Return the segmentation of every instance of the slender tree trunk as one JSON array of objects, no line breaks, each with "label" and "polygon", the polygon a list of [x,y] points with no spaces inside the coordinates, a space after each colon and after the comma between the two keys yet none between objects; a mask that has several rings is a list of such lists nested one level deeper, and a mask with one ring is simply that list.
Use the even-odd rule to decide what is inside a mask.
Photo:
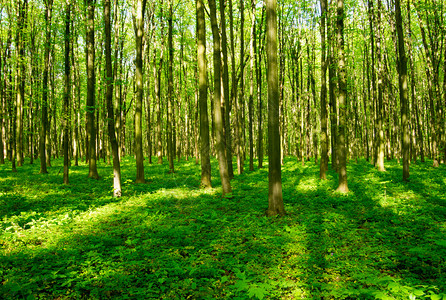
[{"label": "slender tree trunk", "polygon": [[[108,129],[109,138],[112,150],[113,162],[113,197],[119,197],[122,195],[121,182],[121,175],[119,153],[119,147],[116,138],[113,105],[113,75],[111,55],[111,36],[110,13],[110,0],[104,0],[104,14],[105,36],[105,47],[106,69],[106,94]],[[116,9],[114,13],[118,13]]]},{"label": "slender tree trunk", "polygon": [[244,44],[244,0],[240,0],[240,54],[240,93],[236,105],[236,119],[237,127],[236,125],[237,147],[237,163],[238,175],[243,173],[244,160],[243,159],[243,137],[242,128],[244,125],[242,121],[242,106],[244,106]]},{"label": "slender tree trunk", "polygon": [[[198,62],[198,53],[197,56],[197,64],[194,68],[195,76],[195,103],[194,116],[194,151],[195,163],[197,166],[200,162],[199,147],[199,109],[200,111],[199,104],[199,91],[198,87],[199,83]],[[198,36],[197,38],[197,50],[198,48]],[[198,15],[197,17],[197,27],[198,25]],[[206,106],[206,110],[207,112],[207,108]],[[198,33],[198,28],[197,31]],[[209,130],[209,125],[208,128]]]},{"label": "slender tree trunk", "polygon": [[321,151],[320,174],[320,179],[326,180],[326,172],[328,169],[328,135],[327,131],[328,123],[327,102],[326,99],[327,95],[326,76],[327,65],[326,62],[326,25],[327,4],[327,0],[320,0],[321,12],[321,66],[321,92],[320,96],[321,102]]},{"label": "slender tree trunk", "polygon": [[173,43],[173,15],[172,0],[168,0],[169,9],[168,28],[168,47],[169,51],[168,72],[168,100],[166,101],[167,109],[167,149],[168,153],[169,169],[171,173],[175,173],[174,167],[175,149],[175,145],[173,140],[174,136],[173,137],[172,123],[176,121],[173,118],[173,107],[174,103],[173,96],[173,56],[174,52]]},{"label": "slender tree trunk", "polygon": [[135,72],[136,88],[135,111],[134,121],[135,123],[135,144],[136,166],[137,170],[135,183],[145,183],[144,173],[142,133],[142,106],[144,90],[143,89],[143,77],[142,54],[144,30],[144,17],[146,4],[147,0],[135,0],[134,3],[133,19],[136,44],[136,65]]},{"label": "slender tree trunk", "polygon": [[378,136],[377,137],[377,148],[376,146],[377,154],[377,159],[375,165],[378,171],[385,171],[384,162],[384,154],[385,150],[384,139],[384,120],[383,122],[384,115],[383,106],[384,74],[382,58],[382,42],[381,17],[382,7],[381,0],[378,0],[378,4],[377,19],[375,24],[376,32],[376,47],[377,53],[376,53],[378,73],[378,98],[376,115],[377,117],[377,128],[376,128]]},{"label": "slender tree trunk", "polygon": [[18,60],[17,67],[17,79],[18,91],[16,95],[16,131],[16,146],[17,166],[22,166],[24,153],[23,152],[23,133],[24,129],[23,122],[24,105],[25,97],[25,79],[26,81],[25,72],[25,56],[24,33],[26,27],[27,19],[28,0],[21,0],[17,1],[18,7],[18,14],[16,44],[18,56],[17,59]]},{"label": "slender tree trunk", "polygon": [[161,76],[163,56],[163,49],[160,55],[160,59],[159,64],[157,69],[156,58],[157,52],[155,48],[154,55],[154,68],[155,86],[156,108],[156,114],[157,118],[156,125],[157,154],[158,160],[158,164],[162,164],[163,160],[162,130],[162,120],[161,115],[162,117],[161,94]]},{"label": "slender tree trunk", "polygon": [[215,128],[216,142],[216,147],[219,164],[219,168],[223,191],[223,195],[231,193],[231,188],[224,145],[223,124],[223,118],[221,110],[221,63],[220,42],[219,31],[217,21],[215,0],[209,0],[213,42],[214,80],[214,91],[213,95]]},{"label": "slender tree trunk", "polygon": [[[262,120],[263,115],[262,90],[262,70],[261,66],[263,47],[264,43],[262,43],[262,36],[263,35],[259,34],[259,42],[262,44],[257,47],[256,38],[254,41],[254,48],[258,47],[258,51],[255,50],[256,70],[257,93],[258,107],[258,150],[257,148],[258,154],[258,168],[263,168],[263,129],[262,125],[263,118]],[[261,22],[259,28],[263,31],[264,9],[262,9]]]},{"label": "slender tree trunk", "polygon": [[399,70],[399,83],[401,106],[401,117],[402,135],[401,139],[402,143],[403,169],[403,180],[408,182],[409,178],[409,146],[410,142],[409,127],[408,118],[409,120],[409,105],[407,85],[407,60],[405,51],[403,30],[400,4],[400,0],[395,0],[395,8],[396,26],[398,37]]},{"label": "slender tree trunk", "polygon": [[251,36],[250,59],[250,92],[248,106],[248,121],[249,127],[248,131],[249,135],[249,170],[252,171],[254,170],[254,165],[253,161],[254,157],[254,146],[253,129],[254,107],[254,73],[256,72],[255,67],[255,49],[256,29],[255,6],[255,1],[251,0],[251,16],[252,20],[251,31]]},{"label": "slender tree trunk", "polygon": [[70,70],[70,39],[71,9],[71,5],[70,0],[67,0],[65,4],[65,29],[64,40],[65,52],[64,83],[64,93],[63,116],[63,143],[64,161],[63,184],[69,184],[69,153],[68,149],[69,143],[69,105],[71,93]]},{"label": "slender tree trunk", "polygon": [[96,139],[95,116],[96,109],[95,108],[95,88],[96,84],[95,63],[95,35],[94,20],[95,0],[86,0],[87,5],[87,31],[86,35],[87,59],[86,61],[87,65],[87,122],[86,126],[87,132],[88,150],[89,173],[88,177],[96,179],[99,178],[96,161]]},{"label": "slender tree trunk", "polygon": [[266,0],[267,38],[267,67],[268,95],[268,138],[269,174],[269,185],[268,206],[267,215],[269,216],[285,214],[282,191],[281,168],[281,163],[280,159],[281,153],[281,147],[279,127],[279,93],[278,70],[277,45],[277,0]]},{"label": "slender tree trunk", "polygon": [[347,89],[346,73],[344,53],[344,0],[337,0],[337,34],[338,66],[338,75],[339,89],[338,93],[339,113],[339,120],[338,133],[339,143],[338,141],[339,149],[339,166],[338,170],[339,178],[339,184],[337,191],[344,193],[348,192],[346,161],[347,156],[346,141],[346,134],[348,133],[347,124],[347,109],[346,105]]},{"label": "slender tree trunk", "polygon": [[225,10],[226,6],[225,4],[225,0],[219,0],[220,6],[221,35],[221,44],[223,63],[223,72],[222,76],[223,90],[223,98],[222,102],[224,115],[225,137],[225,147],[226,155],[228,166],[228,171],[230,179],[234,178],[234,174],[232,162],[232,138],[230,118],[231,107],[229,89],[229,73],[227,43],[226,23]]},{"label": "slender tree trunk", "polygon": [[211,168],[209,152],[209,125],[207,103],[207,75],[206,52],[206,35],[205,22],[204,5],[203,0],[196,0],[197,22],[197,54],[198,70],[199,92],[200,127],[200,138],[201,146],[200,144],[201,162],[201,185],[206,188],[211,188]]},{"label": "slender tree trunk", "polygon": [[[4,107],[4,102],[5,92],[3,83],[3,65],[2,54],[0,50],[0,164],[5,164],[4,155],[4,149],[5,151],[4,144],[3,134],[4,128],[4,112],[6,112],[6,107]],[[6,78],[6,73],[5,76]]]}]

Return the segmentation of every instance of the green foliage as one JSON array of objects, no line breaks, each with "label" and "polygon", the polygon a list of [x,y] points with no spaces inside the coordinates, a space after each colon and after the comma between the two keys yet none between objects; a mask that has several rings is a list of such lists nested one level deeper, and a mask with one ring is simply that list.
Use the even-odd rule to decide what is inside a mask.
[{"label": "green foliage", "polygon": [[55,159],[49,175],[38,174],[38,165],[24,165],[17,174],[9,172],[10,165],[0,166],[0,281],[0,298],[9,299],[223,299],[288,299],[292,298],[329,299],[446,299],[445,271],[446,267],[446,171],[444,167],[430,169],[431,162],[411,165],[411,182],[405,183],[400,180],[401,167],[393,161],[386,163],[387,172],[378,172],[364,161],[348,166],[350,194],[342,195],[334,192],[336,173],[329,171],[327,181],[318,181],[318,166],[310,163],[303,166],[293,158],[287,158],[283,167],[283,189],[287,216],[280,218],[267,218],[264,213],[267,207],[268,177],[266,168],[236,176],[232,181],[233,191],[231,197],[221,197],[216,160],[212,162],[215,189],[199,190],[200,168],[191,161],[183,161],[177,165],[177,173],[169,174],[167,165],[148,165],[146,169],[147,184],[134,184],[134,159],[124,158],[122,164],[124,197],[117,199],[111,198],[111,166],[99,165],[99,172],[103,178],[99,181],[87,179],[88,166],[70,167],[70,186],[62,185],[62,176],[57,171],[63,162]]}]

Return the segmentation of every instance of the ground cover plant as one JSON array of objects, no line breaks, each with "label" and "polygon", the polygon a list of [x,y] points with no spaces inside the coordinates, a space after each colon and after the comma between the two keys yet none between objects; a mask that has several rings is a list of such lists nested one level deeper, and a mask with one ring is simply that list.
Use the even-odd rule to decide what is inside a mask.
[{"label": "ground cover plant", "polygon": [[377,172],[367,161],[349,162],[349,192],[346,196],[335,192],[337,174],[329,170],[326,181],[318,180],[319,166],[309,161],[304,166],[294,158],[286,158],[283,167],[283,192],[287,216],[266,218],[268,186],[267,167],[238,175],[232,180],[233,192],[229,197],[221,197],[216,160],[212,161],[213,189],[199,189],[200,167],[192,161],[182,161],[176,165],[176,173],[171,174],[167,165],[147,165],[145,169],[148,184],[134,184],[134,160],[127,157],[122,160],[124,198],[111,198],[111,166],[101,163],[98,168],[101,180],[87,179],[88,165],[70,167],[70,185],[62,185],[62,160],[55,160],[49,174],[40,175],[38,165],[25,164],[17,173],[10,172],[10,165],[0,165],[0,299],[300,299],[446,299],[446,169],[444,165],[434,169],[431,162],[411,164],[411,182],[400,181],[401,167],[396,161],[386,162],[386,172]]}]

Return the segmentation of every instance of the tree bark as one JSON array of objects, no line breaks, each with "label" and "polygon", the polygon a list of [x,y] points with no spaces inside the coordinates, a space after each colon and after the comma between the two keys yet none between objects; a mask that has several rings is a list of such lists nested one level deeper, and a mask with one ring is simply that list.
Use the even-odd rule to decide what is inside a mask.
[{"label": "tree bark", "polygon": [[400,0],[395,0],[395,8],[396,26],[398,37],[399,73],[399,87],[400,91],[401,111],[401,117],[402,135],[401,139],[402,143],[403,169],[403,181],[409,181],[409,147],[410,143],[409,126],[408,120],[409,116],[409,105],[407,83],[407,60],[405,51],[401,12],[400,4]]},{"label": "tree bark", "polygon": [[347,193],[348,191],[347,177],[346,160],[347,152],[345,138],[346,140],[347,126],[347,109],[346,105],[347,89],[344,50],[344,0],[337,0],[337,39],[338,61],[338,77],[339,89],[338,93],[339,115],[338,137],[339,139],[338,143],[339,147],[339,165],[338,169],[339,179],[339,184],[337,190],[342,193]]},{"label": "tree bark", "polygon": [[71,13],[71,5],[70,0],[67,0],[65,5],[65,28],[64,41],[65,51],[64,82],[65,82],[64,89],[63,120],[63,143],[64,161],[63,184],[69,184],[69,150],[68,152],[69,144],[69,105],[71,93],[70,71],[71,73],[70,64],[70,35]]},{"label": "tree bark", "polygon": [[[106,97],[108,132],[113,158],[113,197],[121,197],[122,193],[121,182],[121,175],[119,153],[119,148],[116,137],[115,131],[115,127],[113,103],[113,75],[111,53],[111,36],[110,13],[110,0],[104,0],[104,5],[105,45],[106,73]],[[116,10],[115,13],[119,13]]]},{"label": "tree bark", "polygon": [[196,0],[197,22],[197,52],[198,72],[199,94],[200,125],[200,138],[201,146],[200,144],[201,170],[201,185],[206,188],[211,188],[211,168],[209,152],[209,125],[207,103],[207,75],[206,52],[206,35],[205,22],[204,5],[203,0]]},{"label": "tree bark", "polygon": [[384,141],[384,137],[383,120],[384,116],[383,106],[384,74],[382,58],[382,46],[381,19],[382,5],[381,0],[378,0],[378,4],[377,19],[374,27],[377,28],[376,33],[376,56],[378,72],[378,79],[377,83],[378,87],[378,98],[376,115],[377,119],[376,120],[377,126],[376,130],[378,135],[377,140],[376,150],[377,152],[375,165],[378,170],[382,172],[385,171],[384,162],[384,154],[385,150]]},{"label": "tree bark", "polygon": [[251,17],[252,21],[251,30],[251,36],[250,59],[250,92],[248,106],[248,121],[249,127],[248,131],[249,135],[249,170],[252,171],[254,170],[254,161],[253,163],[254,155],[254,146],[253,129],[254,107],[254,73],[256,72],[255,67],[255,49],[256,29],[255,6],[254,0],[251,0]]},{"label": "tree bark", "polygon": [[[257,47],[256,38],[254,41],[254,48],[259,49],[256,51],[255,49],[256,71],[257,92],[258,108],[258,133],[257,131],[258,136],[257,140],[258,146],[257,153],[258,151],[258,168],[263,168],[263,126],[262,128],[263,122],[263,114],[262,91],[262,71],[261,64],[262,58],[261,53],[262,55],[264,43],[262,43],[262,36],[263,35],[259,34],[259,46]],[[262,11],[261,22],[259,28],[263,31],[264,10],[265,11],[263,6]]]},{"label": "tree bark", "polygon": [[232,160],[232,138],[230,118],[231,106],[229,90],[229,68],[228,64],[227,41],[226,25],[225,8],[225,0],[219,0],[220,6],[221,37],[221,44],[223,63],[223,72],[222,76],[223,90],[223,95],[222,102],[224,115],[225,137],[225,147],[226,155],[228,166],[228,171],[230,179],[234,178],[234,174]]},{"label": "tree bark", "polygon": [[215,133],[216,137],[215,141],[219,165],[220,178],[222,183],[223,195],[231,193],[231,188],[224,144],[223,125],[223,118],[221,110],[221,62],[220,43],[220,39],[216,14],[216,5],[215,0],[209,0],[211,23],[212,28],[213,44],[214,77],[214,91],[213,95],[214,111]]},{"label": "tree bark", "polygon": [[326,178],[326,172],[328,169],[328,135],[327,131],[328,123],[327,102],[326,100],[327,96],[326,73],[327,68],[326,59],[326,25],[327,4],[327,0],[320,0],[321,12],[321,76],[321,92],[320,96],[321,102],[320,104],[321,108],[321,151],[320,174],[320,179],[325,180]]},{"label": "tree bark", "polygon": [[268,208],[267,213],[268,216],[281,215],[285,214],[282,191],[281,168],[281,163],[280,159],[281,153],[281,147],[279,127],[279,93],[278,70],[277,45],[277,0],[266,0],[266,6],[267,40],[266,44],[267,48],[267,71],[268,93],[268,132],[269,180]]},{"label": "tree bark", "polygon": [[168,47],[169,51],[168,72],[168,100],[166,101],[167,109],[167,147],[168,155],[169,169],[170,173],[174,173],[174,167],[175,149],[174,138],[173,134],[172,125],[175,121],[173,118],[173,107],[174,103],[173,96],[173,57],[174,53],[173,42],[173,15],[172,0],[169,0],[168,3],[169,7],[168,28]]},{"label": "tree bark", "polygon": [[24,64],[25,57],[24,34],[26,26],[27,20],[28,0],[21,0],[17,1],[18,5],[17,10],[18,15],[17,24],[16,43],[18,59],[17,68],[17,72],[16,76],[17,80],[18,90],[16,98],[16,145],[16,152],[17,166],[22,166],[23,164],[24,153],[23,152],[23,134],[24,128],[23,119],[25,95],[25,62]]},{"label": "tree bark", "polygon": [[86,62],[87,66],[87,120],[86,125],[88,144],[88,151],[89,173],[88,177],[98,179],[99,177],[97,169],[96,156],[96,138],[95,115],[96,110],[95,107],[95,88],[96,84],[95,63],[95,35],[94,20],[95,0],[86,0],[87,8],[87,28],[86,37],[87,57]]},{"label": "tree bark", "polygon": [[136,65],[135,72],[136,88],[135,111],[134,119],[135,125],[135,144],[136,166],[137,170],[135,183],[145,183],[144,172],[142,133],[142,106],[144,90],[143,89],[143,77],[142,54],[143,47],[144,25],[144,17],[146,4],[147,0],[135,0],[133,4],[133,19],[135,35],[136,57]]}]

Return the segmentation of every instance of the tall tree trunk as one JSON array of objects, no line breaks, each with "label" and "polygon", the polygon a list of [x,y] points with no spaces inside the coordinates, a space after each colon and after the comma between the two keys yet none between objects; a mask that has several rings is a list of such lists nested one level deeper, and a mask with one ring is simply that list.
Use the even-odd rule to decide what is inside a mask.
[{"label": "tall tree trunk", "polygon": [[240,0],[240,54],[240,93],[236,105],[236,120],[237,128],[236,126],[237,146],[237,162],[238,174],[242,174],[243,172],[244,161],[243,156],[243,137],[242,128],[244,125],[242,121],[242,106],[244,106],[244,0]]},{"label": "tall tree trunk", "polygon": [[346,73],[344,53],[344,0],[337,0],[337,39],[338,61],[338,75],[339,89],[338,93],[339,113],[339,120],[338,133],[339,143],[338,141],[339,149],[339,166],[338,170],[339,178],[339,184],[337,190],[342,193],[348,192],[346,161],[347,155],[346,142],[345,142],[347,131],[347,109],[346,105],[347,89]]},{"label": "tall tree trunk", "polygon": [[[119,197],[122,195],[121,182],[121,175],[119,153],[119,148],[116,137],[115,128],[113,102],[113,75],[111,53],[111,36],[110,13],[110,0],[104,0],[104,14],[105,36],[105,47],[106,69],[106,100],[107,106],[108,134],[112,150],[113,162],[113,197]],[[118,13],[117,9],[114,13]]]},{"label": "tall tree trunk", "polygon": [[327,0],[320,0],[321,12],[321,53],[321,92],[320,97],[321,101],[320,105],[321,105],[321,151],[320,174],[320,179],[326,180],[326,172],[328,169],[328,135],[327,131],[328,123],[327,103],[326,99],[327,95],[326,76],[327,65],[326,62],[326,25],[327,4]]},{"label": "tall tree trunk", "polygon": [[221,64],[220,41],[219,31],[217,22],[216,11],[216,5],[215,0],[209,0],[211,23],[212,28],[213,44],[214,77],[214,91],[213,95],[214,111],[214,115],[216,142],[216,147],[219,164],[219,169],[223,192],[223,195],[231,193],[231,188],[224,144],[223,125],[223,118],[221,110]]},{"label": "tall tree trunk", "polygon": [[17,166],[22,166],[24,153],[23,152],[23,133],[24,129],[23,123],[23,119],[25,95],[25,62],[24,64],[25,57],[24,34],[26,26],[27,18],[28,0],[19,0],[17,2],[18,6],[17,8],[18,18],[16,38],[17,56],[18,63],[17,64],[17,72],[16,77],[17,79],[18,91],[16,95],[16,140],[16,148]]},{"label": "tall tree trunk", "polygon": [[161,94],[161,75],[163,59],[163,50],[161,50],[160,58],[159,63],[157,68],[156,60],[157,52],[155,48],[154,55],[154,68],[155,86],[156,108],[156,114],[157,118],[156,125],[156,146],[157,150],[158,164],[162,164],[163,160],[163,153],[162,148],[163,150],[162,137],[162,117]]},{"label": "tall tree trunk", "polygon": [[211,168],[209,152],[209,125],[207,103],[207,76],[206,53],[206,35],[205,22],[204,5],[203,0],[196,0],[197,24],[197,54],[198,70],[199,92],[200,127],[200,138],[201,146],[200,144],[201,162],[201,185],[206,188],[211,188]]},{"label": "tall tree trunk", "polygon": [[398,36],[399,72],[399,83],[401,106],[401,117],[402,135],[401,139],[402,143],[403,169],[403,180],[408,182],[409,178],[409,145],[410,143],[409,126],[408,120],[409,116],[409,105],[407,85],[407,60],[405,51],[403,30],[400,4],[400,0],[395,0],[395,7],[396,27]]},{"label": "tall tree trunk", "polygon": [[[230,32],[230,36],[231,58],[231,97],[230,103],[235,106],[235,140],[236,144],[237,166],[237,170],[240,175],[239,168],[239,125],[238,121],[239,119],[237,89],[237,71],[235,55],[235,42],[234,33],[233,10],[233,4],[232,0],[229,0],[229,10]],[[231,166],[232,164],[232,155],[231,157]],[[232,178],[234,174],[232,170]]]},{"label": "tall tree trunk", "polygon": [[381,0],[378,0],[378,4],[377,19],[375,24],[376,32],[376,54],[378,73],[378,98],[376,115],[377,131],[377,145],[376,150],[377,152],[375,165],[378,171],[385,171],[384,162],[384,154],[385,150],[384,141],[384,134],[383,121],[384,115],[383,106],[384,74],[382,58],[382,30],[381,28],[382,24],[381,19],[382,9],[382,5]]},{"label": "tall tree trunk", "polygon": [[250,92],[248,106],[248,121],[249,127],[248,131],[249,135],[249,170],[252,171],[254,170],[254,165],[253,161],[254,155],[254,147],[253,128],[254,106],[254,73],[256,72],[255,67],[255,49],[256,29],[255,6],[254,0],[251,0],[251,17],[252,21],[251,30],[251,36],[250,59]]},{"label": "tall tree trunk", "polygon": [[69,153],[68,149],[69,143],[69,104],[71,93],[70,70],[70,39],[71,9],[71,5],[70,0],[67,0],[65,6],[65,28],[64,41],[65,51],[64,55],[65,59],[64,74],[64,93],[63,116],[63,143],[64,161],[63,184],[69,184]]},{"label": "tall tree trunk", "polygon": [[173,107],[174,103],[173,96],[173,56],[174,52],[173,43],[173,15],[172,0],[168,0],[169,11],[168,24],[168,48],[169,52],[168,71],[168,100],[166,101],[167,109],[167,149],[168,153],[169,169],[171,173],[174,173],[174,168],[175,148],[173,132],[172,127],[172,123],[176,121],[173,118]]},{"label": "tall tree trunk", "polygon": [[[331,22],[331,25],[327,26],[328,32],[328,54],[327,61],[328,65],[329,91],[330,126],[331,138],[331,153],[332,161],[331,165],[332,169],[338,172],[339,163],[338,152],[338,137],[337,133],[338,129],[338,111],[337,107],[336,90],[337,89],[336,82],[336,57],[335,53],[336,37],[336,26],[335,22]],[[333,16],[327,19],[333,21],[335,13],[330,11],[329,14]]]},{"label": "tall tree trunk", "polygon": [[[6,112],[6,107],[4,107],[5,90],[3,79],[3,63],[2,54],[0,50],[0,164],[5,164],[4,155],[4,149],[5,151],[4,144],[3,134],[4,128],[4,112]],[[6,73],[5,76],[6,78]]]},{"label": "tall tree trunk", "polygon": [[[262,55],[264,43],[262,43],[262,34],[259,34],[259,45],[257,48],[256,38],[254,41],[254,47],[258,49],[257,52],[255,49],[256,71],[257,92],[258,108],[258,142],[257,140],[258,146],[257,150],[258,154],[258,168],[263,168],[263,130],[262,123],[263,119],[262,118],[263,114],[262,91],[262,71],[261,64],[262,58],[261,53]],[[264,9],[262,9],[262,13],[261,20],[259,28],[263,31]]]},{"label": "tall tree trunk", "polygon": [[135,123],[135,144],[136,166],[137,170],[135,183],[145,183],[144,173],[142,133],[142,117],[143,87],[143,77],[142,54],[143,47],[144,25],[144,17],[146,4],[147,0],[134,0],[133,6],[133,19],[136,44],[136,65],[135,72],[136,88],[135,111],[134,121]]},{"label": "tall tree trunk", "polygon": [[222,102],[224,115],[225,137],[225,143],[226,155],[228,166],[228,171],[230,179],[234,178],[234,174],[232,162],[232,138],[230,118],[231,106],[229,90],[229,73],[227,43],[226,23],[225,10],[225,0],[219,0],[220,6],[221,37],[221,44],[223,63],[223,72],[222,76],[223,90],[223,98]]},{"label": "tall tree trunk", "polygon": [[95,35],[94,20],[95,0],[86,0],[87,8],[87,29],[86,36],[87,58],[86,62],[87,64],[87,122],[86,126],[87,132],[88,150],[89,173],[88,177],[96,179],[99,178],[96,161],[96,139],[95,116],[95,88],[96,84],[95,65]]},{"label": "tall tree trunk", "polygon": [[267,215],[269,216],[285,214],[282,191],[281,168],[281,163],[280,159],[281,153],[281,147],[279,127],[279,90],[278,73],[277,42],[277,0],[266,0],[266,6],[267,40],[266,44],[267,50],[267,70],[268,92],[268,141],[269,171],[269,185],[268,206]]}]

